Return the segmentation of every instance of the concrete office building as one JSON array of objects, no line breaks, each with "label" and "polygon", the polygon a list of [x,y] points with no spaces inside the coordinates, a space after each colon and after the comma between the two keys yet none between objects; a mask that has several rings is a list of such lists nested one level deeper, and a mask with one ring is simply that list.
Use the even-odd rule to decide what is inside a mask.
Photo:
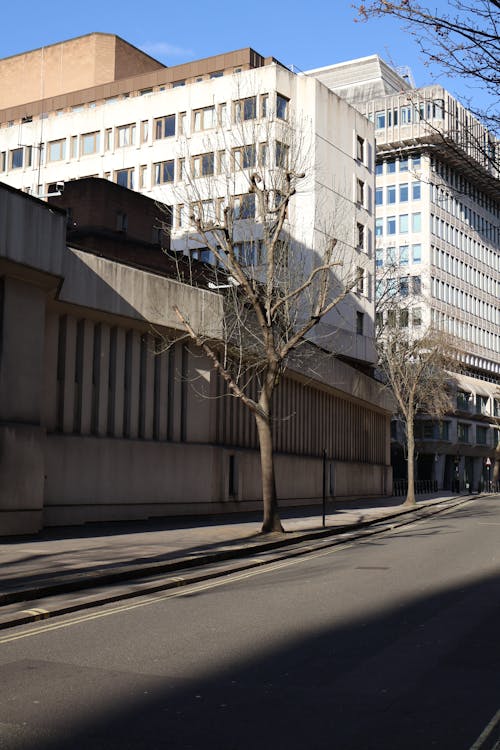
[{"label": "concrete office building", "polygon": [[[0,61],[0,79],[5,83],[0,120],[0,179],[7,183],[0,191],[0,257],[3,269],[3,348],[0,366],[1,414],[0,503],[4,531],[28,531],[47,524],[255,507],[259,498],[257,442],[251,415],[234,399],[201,398],[199,394],[221,395],[221,385],[200,353],[177,344],[168,355],[155,356],[154,330],[172,333],[179,326],[171,311],[178,298],[216,331],[220,325],[221,297],[200,285],[194,289],[156,269],[139,268],[130,246],[125,258],[66,243],[66,215],[35,198],[60,193],[60,184],[83,177],[100,177],[172,206],[172,246],[198,258],[204,251],[186,241],[185,202],[178,198],[195,184],[197,201],[214,201],[213,211],[228,197],[236,208],[248,190],[247,172],[256,166],[280,169],[280,137],[300,122],[308,176],[292,204],[287,230],[298,244],[314,253],[332,216],[346,266],[355,267],[359,285],[322,329],[321,347],[340,354],[334,359],[315,348],[313,373],[302,363],[292,364],[275,400],[278,494],[285,503],[316,502],[322,495],[322,449],[330,459],[328,492],[333,497],[390,494],[389,426],[392,404],[370,376],[374,364],[373,123],[315,79],[295,75],[272,58],[265,58],[248,49],[168,69],[113,35],[94,34]],[[114,195],[108,200],[119,230],[127,235],[125,213]],[[37,346],[20,347],[24,336]]]},{"label": "concrete office building", "polygon": [[[58,184],[81,177],[103,177],[172,206],[172,247],[187,250],[188,217],[193,199],[216,213],[227,199],[237,203],[248,190],[248,173],[258,167],[274,168],[288,148],[287,135],[296,128],[300,163],[307,175],[291,205],[288,229],[294,242],[314,253],[324,240],[324,229],[333,225],[346,268],[352,267],[360,277],[358,288],[321,329],[323,344],[368,367],[375,362],[374,336],[373,177],[373,125],[356,110],[312,77],[297,76],[277,61],[246,49],[168,69],[113,35],[93,34],[0,61],[0,80],[5,81],[4,107],[0,112],[0,180],[40,198],[58,192]],[[248,195],[241,210],[249,217],[252,210]],[[38,84],[39,98],[32,98]],[[197,255],[204,253],[198,242]],[[327,337],[335,332],[335,342]]]},{"label": "concrete office building", "polygon": [[[395,72],[376,55],[308,72],[357,107],[375,125],[376,149],[376,264],[380,284],[393,284],[406,299],[413,297],[409,314],[402,310],[399,323],[417,331],[431,324],[451,335],[461,353],[461,374],[454,375],[456,410],[437,425],[423,416],[417,423],[419,477],[437,480],[440,487],[452,488],[458,478],[461,486],[476,489],[482,480],[491,479],[499,435],[500,389],[500,144],[484,126],[440,85],[415,88],[409,72]],[[388,279],[388,269],[395,268],[394,279]]]}]

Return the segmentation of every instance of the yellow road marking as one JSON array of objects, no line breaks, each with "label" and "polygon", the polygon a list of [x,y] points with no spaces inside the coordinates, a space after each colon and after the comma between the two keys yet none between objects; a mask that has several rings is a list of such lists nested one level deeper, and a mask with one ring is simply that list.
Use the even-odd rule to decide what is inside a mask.
[{"label": "yellow road marking", "polygon": [[330,548],[314,554],[306,555],[276,563],[272,563],[268,565],[238,574],[232,574],[203,583],[197,584],[147,598],[143,598],[139,601],[114,607],[102,612],[87,613],[62,622],[53,621],[45,625],[29,629],[16,634],[0,636],[0,645],[55,630],[64,628],[143,607],[173,598],[177,598],[186,595],[206,591],[255,576],[292,566],[311,559],[316,559],[355,546],[351,543]]}]

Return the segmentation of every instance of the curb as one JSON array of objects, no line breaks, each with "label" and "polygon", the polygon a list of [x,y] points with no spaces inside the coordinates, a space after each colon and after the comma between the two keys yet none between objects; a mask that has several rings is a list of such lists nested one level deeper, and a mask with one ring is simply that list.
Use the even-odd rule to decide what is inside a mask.
[{"label": "curb", "polygon": [[[82,575],[63,582],[11,592],[0,596],[0,630],[118,601],[201,582],[269,564],[275,560],[251,560],[245,563],[243,559],[260,553],[290,548],[285,558],[300,557],[312,551],[310,547],[298,549],[292,547],[308,541],[329,540],[314,547],[315,550],[326,548],[342,542],[377,535],[419,519],[432,516],[467,503],[479,496],[469,495],[444,500],[440,498],[423,506],[404,508],[384,516],[335,527],[305,532],[292,536],[211,553],[197,557],[181,557],[171,562],[137,566],[122,570],[103,574]],[[220,562],[239,560],[243,561],[241,565],[230,566],[221,570],[195,573],[185,576],[174,576],[156,584],[152,582],[136,589],[114,593],[99,592],[83,601],[62,603],[49,610],[42,607],[36,607],[11,613],[1,612],[2,608],[17,603],[35,600],[117,584],[146,577],[184,570],[191,570]]]}]

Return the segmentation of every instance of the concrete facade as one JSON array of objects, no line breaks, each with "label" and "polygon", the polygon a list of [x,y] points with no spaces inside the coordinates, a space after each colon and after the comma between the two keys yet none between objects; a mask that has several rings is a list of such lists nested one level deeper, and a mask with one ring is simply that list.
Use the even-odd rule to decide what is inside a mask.
[{"label": "concrete facade", "polygon": [[[259,464],[256,430],[251,415],[236,399],[224,397],[224,387],[200,352],[179,343],[162,353],[158,344],[162,333],[175,333],[179,323],[171,307],[176,303],[188,312],[195,325],[217,337],[222,322],[222,297],[206,289],[188,286],[170,278],[66,245],[66,213],[2,184],[0,191],[1,356],[0,360],[0,534],[30,533],[45,525],[253,508],[260,507]],[[389,427],[392,404],[373,380],[340,360],[317,353],[311,372],[300,362],[292,366],[279,389],[275,401],[275,437],[278,492],[283,504],[319,502],[322,494],[323,449],[328,453],[328,493],[331,497],[386,494],[391,491]]]}]

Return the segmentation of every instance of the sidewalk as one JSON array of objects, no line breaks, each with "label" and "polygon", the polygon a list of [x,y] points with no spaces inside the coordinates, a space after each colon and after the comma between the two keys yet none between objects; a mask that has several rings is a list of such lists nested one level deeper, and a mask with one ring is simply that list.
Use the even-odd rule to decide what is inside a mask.
[{"label": "sidewalk", "polygon": [[452,496],[448,492],[418,497],[416,509],[402,508],[400,497],[348,501],[337,505],[329,504],[326,520],[326,529],[322,528],[322,506],[283,509],[282,518],[287,534],[260,535],[261,514],[257,512],[214,516],[153,519],[145,521],[102,523],[47,529],[34,537],[0,537],[0,613],[5,615],[15,606],[16,612],[37,603],[43,598],[148,578],[151,585],[151,577],[178,571],[190,571],[225,561],[224,574],[242,568],[242,559],[248,559],[269,551],[288,549],[292,555],[294,545],[303,540],[319,540],[348,532],[364,532],[375,523],[390,519],[409,520],[406,514],[425,515],[469,501],[473,496]]}]

